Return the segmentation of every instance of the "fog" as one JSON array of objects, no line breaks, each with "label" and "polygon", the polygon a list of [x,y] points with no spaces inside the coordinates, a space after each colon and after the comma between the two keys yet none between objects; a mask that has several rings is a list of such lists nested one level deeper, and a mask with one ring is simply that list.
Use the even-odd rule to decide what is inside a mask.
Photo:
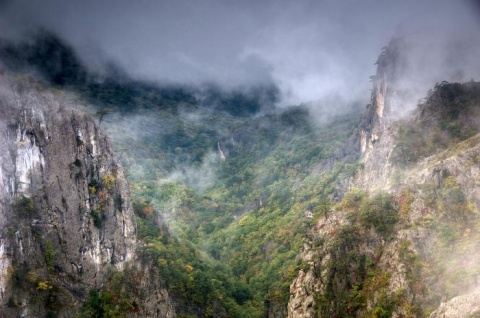
[{"label": "fog", "polygon": [[55,32],[74,47],[89,67],[98,71],[108,61],[113,61],[134,77],[162,82],[195,84],[213,82],[228,88],[274,82],[281,90],[284,104],[316,100],[334,94],[341,94],[349,98],[368,97],[369,77],[375,73],[374,63],[383,46],[395,35],[406,34],[417,36],[420,41],[436,38],[438,47],[430,49],[428,60],[443,61],[446,53],[443,48],[454,40],[463,43],[462,50],[471,51],[470,57],[478,56],[478,48],[472,51],[473,42],[462,42],[462,36],[478,37],[478,28],[468,2],[443,0],[402,1],[367,0],[327,1],[273,1],[228,1],[212,0],[190,1],[166,1],[88,0],[80,1],[50,0],[5,0],[0,2],[0,28],[4,37],[17,38],[40,27]]},{"label": "fog", "polygon": [[[311,116],[327,121],[348,109],[363,107],[368,103],[372,84],[368,78],[376,73],[375,63],[383,48],[393,39],[401,39],[399,50],[401,69],[396,80],[397,89],[409,92],[408,100],[402,97],[395,112],[401,114],[411,110],[436,82],[480,80],[480,22],[471,2],[448,0],[316,0],[266,0],[262,1],[242,0],[158,0],[85,0],[81,1],[55,0],[0,0],[0,39],[21,41],[37,30],[45,29],[55,33],[74,48],[84,63],[93,71],[100,72],[113,62],[133,78],[167,84],[185,84],[189,85],[216,84],[226,89],[248,88],[272,83],[280,89],[282,106],[303,103],[312,109]],[[168,180],[187,184],[200,193],[214,184],[220,160],[214,143],[198,163],[176,161],[183,150],[180,146],[172,156],[175,167],[161,172],[157,162],[170,160],[160,156],[154,138],[175,132],[169,118],[162,118],[154,109],[137,114],[123,117],[118,113],[109,114],[101,125],[118,141],[123,139],[125,148],[116,150],[124,161],[133,180],[155,180],[159,188]],[[446,273],[441,284],[452,284],[454,292],[464,287],[462,283],[455,285],[458,268],[475,274],[479,258],[477,233],[453,254],[448,250],[438,252],[439,268]],[[178,112],[182,127],[195,127],[198,122],[205,122],[206,109],[195,112]],[[180,204],[179,195],[175,194],[167,203],[154,199],[154,203],[169,219]],[[0,93],[6,88],[0,85]],[[134,154],[131,158],[125,152]]]}]

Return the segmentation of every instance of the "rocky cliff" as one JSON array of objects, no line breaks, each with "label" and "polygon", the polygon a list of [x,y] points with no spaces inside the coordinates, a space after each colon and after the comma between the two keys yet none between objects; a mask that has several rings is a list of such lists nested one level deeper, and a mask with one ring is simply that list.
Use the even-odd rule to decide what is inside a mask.
[{"label": "rocky cliff", "polygon": [[72,108],[67,98],[59,93],[49,91],[28,77],[12,77],[3,72],[0,77],[0,300],[2,317],[72,317],[77,315],[92,291],[97,292],[110,283],[112,278],[130,268],[137,268],[134,272],[138,280],[137,292],[142,285],[145,290],[156,289],[152,295],[145,296],[131,295],[129,312],[146,317],[172,317],[174,313],[166,293],[148,268],[139,268],[134,263],[136,244],[135,221],[131,205],[128,186],[121,167],[114,160],[109,140],[89,117]]},{"label": "rocky cliff", "polygon": [[397,86],[399,56],[393,42],[379,58],[377,75],[374,79],[372,101],[359,125],[356,141],[362,166],[350,184],[350,189],[328,214],[322,215],[308,233],[300,256],[305,265],[291,285],[288,317],[472,317],[479,313],[478,287],[479,233],[478,203],[480,167],[477,160],[480,155],[478,122],[480,105],[480,84],[474,82],[462,84],[441,83],[436,85],[413,114],[402,119],[394,116],[405,95]]}]

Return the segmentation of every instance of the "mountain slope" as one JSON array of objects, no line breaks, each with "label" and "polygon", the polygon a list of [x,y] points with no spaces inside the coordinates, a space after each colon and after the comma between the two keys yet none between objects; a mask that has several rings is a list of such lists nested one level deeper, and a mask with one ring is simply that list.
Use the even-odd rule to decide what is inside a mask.
[{"label": "mountain slope", "polygon": [[[226,92],[210,87],[161,87],[108,73],[101,75],[88,72],[64,43],[46,36],[37,43],[3,49],[1,55],[9,61],[11,69],[31,71],[32,62],[43,79],[36,81],[16,73],[16,81],[3,77],[5,118],[14,118],[2,142],[7,155],[2,160],[4,187],[4,197],[14,205],[5,208],[10,228],[21,227],[20,238],[5,230],[4,237],[18,256],[24,246],[18,242],[38,243],[26,257],[12,257],[6,248],[2,282],[17,293],[3,300],[13,314],[27,309],[39,314],[99,316],[113,313],[120,316],[239,317],[414,317],[475,314],[479,307],[475,300],[478,269],[478,158],[480,85],[476,83],[452,84],[444,82],[435,85],[412,116],[396,119],[401,107],[414,95],[403,82],[402,42],[396,38],[380,55],[373,85],[372,102],[361,117],[355,112],[318,125],[306,106],[275,108],[276,90],[272,87]],[[104,128],[113,140],[132,187],[132,209],[120,167],[113,161],[110,147],[97,126]],[[81,265],[95,276],[70,271],[71,263],[84,248],[89,252]],[[52,308],[53,290],[75,301],[73,308]],[[74,100],[87,104],[78,108],[96,115],[98,124],[63,104]],[[29,224],[19,216],[11,217],[12,211],[40,216],[40,223]],[[33,302],[32,289],[42,291],[43,307]],[[95,263],[115,265],[105,272]],[[29,259],[39,263],[33,276]],[[9,269],[18,258],[29,266],[18,264]],[[63,233],[75,233],[71,242]],[[26,280],[28,285],[13,285]]]},{"label": "mountain slope", "polygon": [[[209,145],[210,151],[209,161],[196,165],[177,163],[177,171],[172,175],[161,171],[162,159],[167,156],[165,149],[142,151],[158,136],[162,136],[162,130],[148,132],[149,138],[137,138],[138,151],[130,148],[129,128],[124,132],[107,123],[108,130],[113,131],[118,145],[125,149],[122,159],[131,164],[129,172],[134,183],[133,194],[138,199],[139,223],[158,223],[158,215],[163,215],[163,222],[169,225],[169,232],[184,244],[193,245],[203,263],[198,259],[185,260],[173,269],[168,259],[174,255],[172,243],[165,244],[166,238],[173,236],[164,233],[160,239],[157,232],[144,233],[146,241],[157,244],[157,252],[162,251],[167,262],[161,266],[163,271],[173,271],[171,287],[187,298],[198,299],[196,293],[204,288],[220,291],[225,288],[244,308],[243,313],[228,312],[231,316],[238,317],[262,316],[264,311],[274,310],[283,312],[288,296],[288,285],[295,268],[295,257],[300,246],[304,231],[308,224],[307,212],[319,214],[322,206],[330,203],[329,195],[335,195],[337,178],[350,176],[356,165],[339,163],[330,172],[319,166],[318,159],[330,160],[337,146],[350,135],[355,118],[344,118],[319,129],[311,122],[306,109],[298,107],[245,120],[216,113],[211,115],[216,121],[209,121],[209,128],[224,133],[225,137]],[[217,276],[224,271],[234,281],[209,287],[199,276]],[[177,158],[196,152],[196,144],[185,145],[172,154]],[[183,280],[192,275],[195,279],[193,284],[199,288],[189,289],[191,285]],[[198,122],[189,123],[188,118],[181,118],[193,132]],[[207,298],[207,306],[216,297],[212,291]],[[190,276],[181,269],[188,265],[192,266]],[[150,113],[146,117],[162,119],[159,114]],[[148,175],[143,171],[148,166]],[[149,165],[138,165],[146,161]],[[233,126],[224,128],[230,122]],[[204,185],[197,189],[199,183]]]},{"label": "mountain slope", "polygon": [[308,235],[300,257],[309,265],[301,271],[291,286],[291,295],[288,309],[289,317],[427,317],[466,317],[477,314],[480,304],[475,296],[480,270],[478,266],[478,183],[479,169],[476,159],[480,153],[478,120],[480,84],[475,82],[460,84],[441,83],[436,85],[412,116],[395,121],[393,99],[398,97],[394,84],[395,68],[384,63],[394,63],[396,55],[388,52],[381,57],[372,95],[372,103],[360,124],[356,139],[362,151],[362,166],[341,202],[337,203],[328,216],[319,219]]}]

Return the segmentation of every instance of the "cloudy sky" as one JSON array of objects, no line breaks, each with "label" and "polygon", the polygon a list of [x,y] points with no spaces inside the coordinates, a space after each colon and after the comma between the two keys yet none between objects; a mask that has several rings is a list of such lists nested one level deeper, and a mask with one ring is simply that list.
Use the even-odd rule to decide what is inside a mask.
[{"label": "cloudy sky", "polygon": [[[336,93],[354,96],[368,96],[369,76],[375,73],[375,61],[382,48],[394,35],[407,34],[429,44],[421,50],[422,54],[435,55],[424,59],[444,63],[446,53],[436,47],[462,46],[463,52],[480,52],[472,39],[479,39],[480,27],[472,13],[472,9],[466,1],[440,0],[300,0],[296,1],[282,0],[135,0],[0,0],[0,33],[5,37],[16,37],[24,31],[42,27],[56,32],[66,41],[76,48],[83,60],[92,67],[99,68],[106,60],[113,60],[135,77],[163,82],[198,83],[206,81],[215,82],[228,87],[273,82],[281,88],[284,100],[289,103],[313,100]],[[479,55],[469,53],[472,61]],[[458,44],[463,36],[466,40]],[[443,64],[432,67],[442,68]]]}]

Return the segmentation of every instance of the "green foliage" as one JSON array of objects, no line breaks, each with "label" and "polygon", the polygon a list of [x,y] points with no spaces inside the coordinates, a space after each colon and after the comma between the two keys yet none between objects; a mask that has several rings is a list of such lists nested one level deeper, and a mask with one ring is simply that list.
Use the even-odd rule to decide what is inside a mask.
[{"label": "green foliage", "polygon": [[353,212],[357,211],[362,203],[365,196],[365,194],[359,189],[352,189],[346,193],[345,194],[341,203],[341,207],[345,210],[349,212]]},{"label": "green foliage", "polygon": [[173,237],[163,241],[150,238],[151,243],[141,251],[142,258],[153,259],[163,277],[168,278],[165,282],[166,286],[173,295],[180,298],[184,307],[193,308],[201,308],[202,311],[211,312],[216,303],[220,303],[232,317],[249,317],[255,310],[252,306],[253,297],[250,288],[245,284],[235,279],[227,268],[218,262],[201,255],[192,247],[184,244]]},{"label": "green foliage", "polygon": [[387,238],[393,234],[395,226],[399,219],[397,210],[390,195],[383,193],[379,193],[371,198],[365,199],[359,207],[358,216],[361,225],[368,228],[373,227],[378,234],[385,238]]},{"label": "green foliage", "polygon": [[442,182],[442,187],[437,195],[437,208],[443,217],[447,220],[455,221],[462,225],[465,225],[472,220],[476,218],[475,209],[468,201],[463,190],[454,177],[445,177]]},{"label": "green foliage", "polygon": [[[54,252],[50,242],[48,248],[44,253],[45,258],[48,259],[47,267],[48,273],[42,269],[36,270],[32,265],[25,262],[21,265],[13,264],[9,270],[11,277],[11,281],[16,292],[8,301],[8,305],[14,307],[20,307],[22,296],[18,296],[29,292],[32,297],[31,299],[36,305],[44,307],[50,314],[54,314],[64,307],[70,305],[66,303],[65,291],[61,284],[58,284],[57,274],[54,270],[53,259]],[[46,241],[45,247],[49,241]]]},{"label": "green foliage", "polygon": [[[289,296],[288,286],[303,264],[297,264],[294,259],[301,247],[306,230],[320,218],[328,218],[330,209],[342,195],[339,185],[357,172],[362,165],[350,162],[332,163],[334,152],[352,134],[353,120],[343,119],[321,127],[314,125],[306,108],[293,107],[254,116],[263,107],[271,107],[279,94],[274,87],[263,87],[249,91],[225,92],[215,87],[205,87],[201,90],[178,87],[159,87],[146,83],[135,82],[123,76],[107,76],[101,81],[91,80],[72,50],[50,35],[45,33],[38,42],[5,50],[12,60],[18,54],[36,66],[50,83],[71,88],[91,104],[96,104],[99,122],[107,115],[112,119],[103,123],[116,144],[131,183],[139,237],[147,243],[140,251],[141,257],[153,261],[178,305],[179,317],[201,312],[206,317],[215,315],[214,309],[220,306],[232,317],[265,317],[265,303],[285,305]],[[408,217],[413,200],[412,192],[402,193],[398,206],[389,195],[382,193],[370,197],[354,189],[345,194],[342,203],[336,206],[349,214],[348,222],[328,234],[331,245],[331,256],[323,270],[327,271],[325,293],[316,295],[317,313],[323,317],[355,317],[359,313],[372,317],[391,317],[395,308],[403,299],[403,291],[388,291],[390,276],[378,267],[383,251],[379,243],[392,237],[400,217]],[[470,137],[479,131],[478,93],[475,84],[467,85],[440,83],[433,91],[414,122],[401,121],[397,128],[398,140],[391,158],[398,166],[407,166]],[[458,225],[473,219],[467,196],[454,179],[445,178],[443,187],[431,189],[423,225],[438,226],[437,217],[455,221],[437,229],[442,243],[449,248],[461,235]],[[127,290],[135,290],[135,278],[116,272],[101,290],[92,290],[81,313],[81,317],[123,317],[137,309]],[[102,227],[103,212],[116,184],[115,176],[106,173],[101,180],[90,180],[88,187],[92,203],[91,217],[96,228]],[[423,292],[421,280],[422,263],[405,242],[401,242],[399,254],[406,267],[409,288],[420,296]],[[21,197],[11,206],[20,216],[31,217],[35,212],[33,199]],[[48,277],[37,277],[26,285],[42,293],[52,293],[55,288]],[[51,241],[45,241],[44,252],[49,275],[53,275],[55,253]],[[71,164],[76,181],[84,179],[80,159]],[[20,284],[30,271],[23,269],[14,272],[14,284]],[[117,208],[123,205],[122,197],[114,197]],[[220,151],[226,156],[225,161],[214,156]],[[325,245],[325,239],[314,244]]]},{"label": "green foliage", "polygon": [[[148,153],[133,152],[135,157],[125,154],[123,159],[142,164],[147,159],[153,168],[133,185],[134,207],[138,217],[138,234],[150,244],[145,253],[156,260],[159,270],[169,276],[168,287],[183,299],[189,299],[187,307],[200,307],[208,311],[215,302],[220,303],[232,317],[260,317],[264,314],[265,302],[285,306],[289,297],[289,285],[297,273],[295,259],[301,246],[306,229],[319,217],[326,217],[332,203],[330,198],[338,182],[353,175],[360,165],[339,163],[329,172],[313,172],[318,162],[331,156],[334,150],[351,132],[352,122],[338,121],[327,127],[318,128],[311,125],[309,113],[303,108],[293,108],[283,113],[264,116],[242,123],[238,118],[216,117],[216,122],[208,121],[209,129],[215,128],[216,134],[226,128],[226,133],[235,136],[222,139],[222,148],[228,155],[227,160],[216,162],[215,183],[201,192],[195,191],[187,184],[164,179],[166,166],[171,154],[179,163],[179,158],[200,152],[194,147],[205,147],[201,144],[183,143],[182,136],[170,135],[171,148],[155,150],[155,160],[151,160]],[[312,213],[314,219],[304,219],[308,210]],[[199,129],[195,124],[184,127],[193,130]],[[218,146],[216,140],[206,139],[212,145]],[[133,165],[128,174],[136,176]],[[233,128],[221,126],[231,121]],[[175,233],[175,239],[169,233]]]},{"label": "green foliage", "polygon": [[27,218],[32,217],[35,212],[34,202],[33,199],[22,195],[23,196],[16,197],[13,204],[12,205],[12,209],[15,213],[21,217],[23,217]]},{"label": "green foliage", "polygon": [[110,291],[102,291],[92,290],[89,294],[87,301],[79,316],[87,318],[117,318],[126,317],[127,313],[133,311],[135,308],[134,304],[128,301],[129,300],[119,299],[119,295],[114,293]]},{"label": "green foliage", "polygon": [[36,289],[37,290],[43,291],[48,290],[50,290],[54,287],[47,281],[39,281],[37,286]]},{"label": "green foliage", "polygon": [[[28,278],[30,278],[31,269],[29,265],[27,264],[21,264],[23,265],[12,266],[11,271],[11,280],[15,288],[25,289],[30,288],[32,287],[30,283],[32,283],[32,280]],[[37,281],[35,279],[33,282]]]},{"label": "green foliage", "polygon": [[[312,121],[308,110],[303,107],[291,107],[251,117],[260,110],[272,107],[279,91],[271,87],[261,87],[246,91],[225,92],[215,87],[204,87],[200,92],[190,88],[174,87],[159,88],[147,83],[135,82],[121,76],[107,77],[102,81],[91,81],[71,50],[47,34],[45,42],[53,52],[59,52],[63,55],[66,68],[53,74],[44,68],[43,62],[52,63],[56,56],[35,55],[35,62],[48,80],[60,86],[67,86],[91,104],[97,105],[97,116],[103,119],[107,113],[110,120],[102,123],[116,144],[131,183],[138,223],[138,235],[148,243],[142,255],[153,259],[175,295],[179,296],[191,307],[202,308],[202,312],[210,313],[218,303],[233,317],[262,317],[268,302],[285,305],[289,296],[288,286],[296,273],[295,257],[300,249],[306,229],[320,217],[327,217],[334,196],[342,195],[334,190],[342,180],[354,175],[359,165],[341,162],[331,169],[329,159],[351,134],[356,120],[355,115],[318,127]],[[92,205],[91,217],[94,225],[100,229],[107,198],[114,190],[116,179],[108,173],[100,180],[89,180],[88,188]],[[103,290],[91,295],[90,313],[95,316],[109,312],[109,293]],[[221,149],[227,158],[223,161],[213,155]],[[28,46],[21,50],[28,56],[33,55]],[[140,121],[130,120],[129,114],[139,115]],[[212,172],[205,178],[205,169]],[[321,161],[326,167],[319,167]]]},{"label": "green foliage", "polygon": [[50,240],[46,240],[44,247],[44,256],[47,267],[49,271],[53,271],[54,269],[54,265],[55,255],[56,253],[52,243]]},{"label": "green foliage", "polygon": [[96,228],[101,228],[103,222],[101,213],[94,210],[91,210],[90,215],[92,219],[93,223]]},{"label": "green foliage", "polygon": [[104,175],[102,179],[102,187],[110,193],[112,193],[115,186],[116,181],[116,177],[113,175],[108,173]]},{"label": "green foliage", "polygon": [[126,317],[132,313],[137,313],[139,310],[138,305],[133,299],[134,296],[138,296],[142,294],[141,286],[138,285],[141,274],[130,269],[125,269],[122,271],[116,271],[110,272],[107,280],[101,289],[94,289],[90,290],[89,294],[79,314],[79,317],[106,318],[117,318]]},{"label": "green foliage", "polygon": [[402,190],[402,192],[400,196],[398,204],[399,204],[399,209],[398,207],[399,212],[399,216],[405,219],[407,218],[411,210],[412,205],[415,199],[412,190],[407,188],[407,189]]},{"label": "green foliage", "polygon": [[398,302],[397,297],[389,295],[384,291],[381,291],[378,296],[376,304],[372,311],[372,317],[375,318],[388,318],[392,317],[393,313],[393,310],[398,306]]},{"label": "green foliage", "polygon": [[[389,239],[393,234],[394,228],[398,220],[398,214],[391,196],[385,193],[378,193],[370,197],[358,189],[353,189],[346,193],[342,201],[338,206],[348,213],[347,223],[328,233],[328,250],[329,258],[324,266],[316,266],[317,275],[325,277],[323,284],[324,290],[316,295],[315,301],[317,315],[323,317],[355,317],[359,316],[378,317],[391,317],[394,309],[403,301],[403,294],[402,290],[392,292],[389,285],[390,275],[378,266],[383,252],[383,247],[379,242],[378,238]],[[370,306],[371,310],[367,312],[367,301]],[[363,248],[368,243],[369,249]]]},{"label": "green foliage", "polygon": [[408,285],[410,289],[417,297],[418,301],[411,304],[411,309],[417,312],[418,316],[423,316],[422,310],[418,306],[421,300],[426,295],[427,291],[427,287],[426,282],[422,279],[423,265],[422,259],[416,253],[412,251],[410,247],[411,245],[410,241],[404,239],[400,241],[398,252],[400,259],[405,266],[406,270],[406,280]]},{"label": "green foliage", "polygon": [[[372,228],[385,239],[389,238],[394,232],[395,226],[399,220],[398,208],[390,195],[386,193],[380,192],[371,197],[366,196],[361,190],[353,189],[345,194],[340,206],[349,213],[349,218],[351,222],[357,222],[363,227],[368,229]],[[402,204],[411,204],[410,197],[407,197],[401,200]],[[409,208],[404,206],[403,208]]]},{"label": "green foliage", "polygon": [[420,108],[420,114],[416,121],[407,120],[399,122],[397,126],[398,142],[394,149],[392,156],[392,161],[402,166],[406,166],[416,162],[420,159],[434,154],[471,137],[479,132],[480,112],[477,106],[480,101],[480,97],[478,93],[478,83],[452,84],[445,82],[437,85],[427,100]]},{"label": "green foliage", "polygon": [[96,195],[100,187],[100,183],[96,179],[92,179],[88,184],[89,193],[95,195]]}]

